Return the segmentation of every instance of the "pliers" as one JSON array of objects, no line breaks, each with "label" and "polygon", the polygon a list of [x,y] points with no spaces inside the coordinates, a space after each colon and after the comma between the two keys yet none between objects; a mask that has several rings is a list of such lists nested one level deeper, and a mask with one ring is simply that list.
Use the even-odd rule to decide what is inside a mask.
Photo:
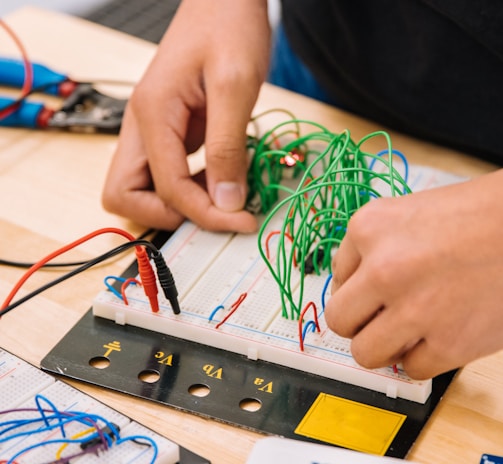
[{"label": "pliers", "polygon": [[[19,127],[42,129],[56,129],[74,132],[115,134],[119,132],[127,100],[110,97],[96,90],[91,83],[74,81],[64,74],[54,71],[39,63],[31,63],[33,79],[30,93],[42,93],[58,96],[64,99],[62,106],[58,109],[51,109],[42,103],[27,100],[28,95],[17,100],[12,98],[0,97],[0,126]],[[21,88],[25,79],[25,62],[13,59],[0,57],[0,85]],[[5,108],[11,108],[11,111],[5,112]]]}]

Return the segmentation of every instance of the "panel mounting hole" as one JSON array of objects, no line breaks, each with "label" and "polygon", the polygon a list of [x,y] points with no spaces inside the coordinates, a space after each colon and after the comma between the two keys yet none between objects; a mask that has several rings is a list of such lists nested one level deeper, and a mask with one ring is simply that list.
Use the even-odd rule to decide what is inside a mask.
[{"label": "panel mounting hole", "polygon": [[188,392],[192,395],[198,397],[205,397],[210,394],[210,389],[207,385],[201,384],[193,384],[188,388]]},{"label": "panel mounting hole", "polygon": [[160,378],[160,374],[158,371],[154,370],[142,370],[138,375],[138,379],[142,381],[143,382],[151,384],[157,382]]},{"label": "panel mounting hole", "polygon": [[97,369],[105,369],[109,367],[110,365],[110,361],[107,357],[101,356],[97,356],[92,358],[89,360],[89,365]]},{"label": "panel mounting hole", "polygon": [[258,400],[254,398],[246,398],[242,400],[241,400],[239,404],[239,407],[243,410],[250,412],[255,412],[261,409],[262,405],[261,401]]}]

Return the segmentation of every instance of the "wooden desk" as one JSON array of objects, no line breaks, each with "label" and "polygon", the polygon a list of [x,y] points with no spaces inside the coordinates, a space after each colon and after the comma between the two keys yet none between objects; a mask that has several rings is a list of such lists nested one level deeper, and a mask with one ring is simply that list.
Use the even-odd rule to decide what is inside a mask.
[{"label": "wooden desk", "polygon": [[[57,248],[95,229],[106,226],[121,227],[136,235],[143,231],[140,227],[103,211],[100,202],[101,187],[116,141],[115,136],[54,133],[0,128],[0,258],[33,262]],[[469,365],[458,375],[408,457],[421,463],[478,463],[482,453],[503,454],[503,352]],[[28,7],[5,18],[23,41],[32,60],[42,62],[77,79],[99,79],[138,80],[155,50],[155,45],[70,17]],[[36,365],[89,308],[91,300],[102,287],[102,278],[109,273],[120,274],[133,258],[129,255],[87,272],[46,292],[16,309],[0,320],[0,346]],[[91,386],[78,384],[77,387],[171,439],[217,463],[244,462],[254,443],[261,435]],[[338,132],[348,127],[356,140],[379,127],[375,124],[280,89],[265,85],[256,109],[279,107],[292,109],[297,116],[319,122]],[[491,165],[447,149],[392,133],[394,147],[404,152],[412,163],[426,164],[464,175],[478,175],[495,168]],[[99,254],[120,243],[120,238],[102,237],[85,244],[66,258],[87,259]],[[6,295],[24,271],[2,266],[0,274],[0,294]],[[33,289],[55,276],[54,272],[37,272],[25,286],[26,290]],[[0,54],[19,55],[14,45],[0,32]]]}]

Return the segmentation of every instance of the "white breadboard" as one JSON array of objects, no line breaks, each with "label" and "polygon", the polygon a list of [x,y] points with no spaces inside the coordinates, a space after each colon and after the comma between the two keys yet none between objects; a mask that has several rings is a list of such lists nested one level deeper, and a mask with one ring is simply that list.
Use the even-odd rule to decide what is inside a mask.
[{"label": "white breadboard", "polygon": [[[37,430],[37,425],[29,423],[17,432],[19,437],[7,440],[8,421],[23,419],[32,419],[38,415],[31,409],[36,408],[35,395],[39,394],[54,404],[58,411],[79,412],[98,415],[119,426],[121,438],[133,435],[148,436],[157,444],[158,456],[155,462],[161,464],[173,464],[179,462],[179,445],[157,434],[83,393],[52,377],[13,355],[0,349],[0,434],[0,462],[10,462],[11,457],[28,448],[33,448],[15,459],[16,464],[32,464],[52,462],[56,461],[56,454],[61,447],[61,442],[34,447],[38,444],[51,440],[55,441],[62,437],[59,428],[41,433],[31,433]],[[146,464],[152,462],[153,454],[152,447],[130,441],[126,441],[98,454],[87,454],[71,460],[72,463],[80,464],[89,463],[124,463]],[[90,426],[75,421],[65,425],[66,437],[74,436]],[[72,443],[66,447],[62,457],[81,452],[79,445]]]},{"label": "white breadboard", "polygon": [[[298,321],[285,319],[281,314],[280,294],[276,283],[259,253],[256,235],[238,235],[203,231],[192,223],[186,222],[174,233],[161,250],[174,276],[179,294],[181,314],[175,315],[164,296],[159,296],[160,310],[157,314],[152,312],[141,288],[130,285],[126,291],[128,305],[109,291],[102,291],[93,302],[93,314],[123,324],[133,325],[245,355],[252,360],[260,359],[374,390],[394,398],[398,397],[421,403],[425,403],[431,392],[431,380],[414,381],[401,370],[390,367],[373,370],[364,369],[355,362],[351,355],[349,341],[336,335],[328,329],[323,315],[319,318],[320,332],[307,331],[304,341],[304,350],[300,350]],[[455,182],[460,178],[433,169],[414,167],[410,169],[409,182],[417,190]],[[303,302],[313,301],[321,309],[322,292],[327,276],[307,275],[304,281]],[[246,292],[246,296],[236,311],[222,324],[223,319],[230,313],[231,307]],[[292,287],[300,277],[292,273]],[[314,315],[307,312],[304,323]]]}]

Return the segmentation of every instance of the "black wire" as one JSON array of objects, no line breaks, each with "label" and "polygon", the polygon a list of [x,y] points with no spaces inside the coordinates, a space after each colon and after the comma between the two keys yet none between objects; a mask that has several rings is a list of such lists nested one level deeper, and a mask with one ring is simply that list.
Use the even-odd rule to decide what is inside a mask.
[{"label": "black wire", "polygon": [[[72,267],[81,265],[85,264],[88,260],[84,261],[67,262],[57,263],[47,263],[40,267],[42,268],[53,268],[68,267]],[[27,269],[32,267],[36,263],[21,262],[13,261],[2,259],[0,259],[0,265],[4,265],[7,266]]]},{"label": "black wire", "polygon": [[135,438],[131,440],[131,441],[139,445],[143,446],[152,447],[152,444],[148,442],[140,440],[140,439]]},{"label": "black wire", "polygon": [[[85,260],[83,261],[64,262],[48,263],[44,264],[40,269],[47,268],[56,268],[71,267],[80,266],[85,264],[90,260]],[[0,258],[0,265],[28,269],[37,263],[21,262],[3,259]],[[149,229],[136,238],[137,240],[141,240],[155,232],[155,229]]]},{"label": "black wire", "polygon": [[145,246],[154,253],[159,253],[158,249],[151,241],[140,239],[138,239],[133,241],[127,242],[95,258],[88,261],[84,264],[77,268],[42,286],[12,303],[0,311],[0,317],[7,313],[18,306],[48,289],[88,269],[93,266],[113,257],[135,246]]}]

